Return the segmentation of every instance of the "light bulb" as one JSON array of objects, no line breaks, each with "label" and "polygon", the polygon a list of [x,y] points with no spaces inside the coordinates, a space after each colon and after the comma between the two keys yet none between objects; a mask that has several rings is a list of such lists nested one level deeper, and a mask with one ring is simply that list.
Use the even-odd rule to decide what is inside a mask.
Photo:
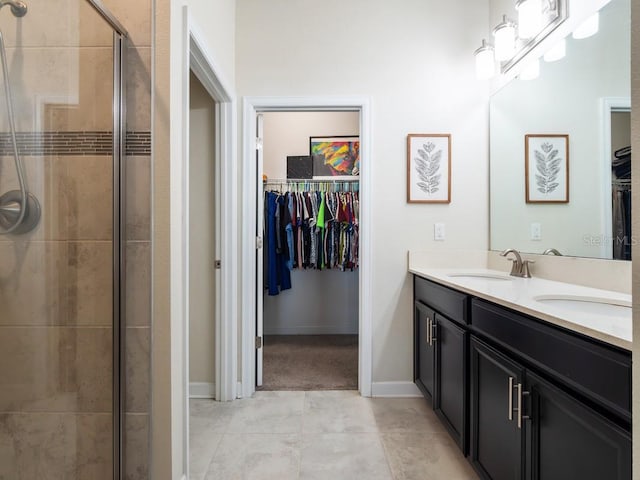
[{"label": "light bulb", "polygon": [[515,24],[507,19],[506,15],[503,15],[503,21],[493,29],[493,34],[495,38],[495,59],[499,61],[504,61],[512,58],[516,50],[516,35]]},{"label": "light bulb", "polygon": [[479,80],[483,80],[490,79],[495,74],[495,60],[493,47],[483,39],[481,47],[476,50],[474,54],[475,55],[476,69],[476,75]]},{"label": "light bulb", "polygon": [[561,59],[565,57],[566,53],[566,39],[562,39],[548,51],[545,53],[543,57],[546,62],[553,62]]},{"label": "light bulb", "polygon": [[527,39],[536,36],[540,31],[542,27],[542,5],[541,0],[519,0],[516,5],[516,8],[518,12],[518,34],[520,38]]},{"label": "light bulb", "polygon": [[539,76],[540,72],[540,64],[539,59],[535,59],[529,62],[520,74],[519,77],[522,80],[531,80],[535,79]]},{"label": "light bulb", "polygon": [[575,29],[572,35],[574,39],[582,39],[587,38],[597,33],[599,28],[599,13],[597,12],[591,16],[584,21],[580,26]]}]

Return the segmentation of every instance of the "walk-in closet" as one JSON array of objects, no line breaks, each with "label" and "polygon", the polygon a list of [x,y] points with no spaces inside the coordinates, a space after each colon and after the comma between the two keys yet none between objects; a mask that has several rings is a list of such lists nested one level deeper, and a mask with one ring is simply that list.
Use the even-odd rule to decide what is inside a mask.
[{"label": "walk-in closet", "polygon": [[262,132],[262,194],[258,207],[261,211],[264,245],[262,263],[262,304],[258,316],[262,323],[262,372],[257,374],[257,388],[267,390],[358,389],[359,273],[359,112],[347,111],[281,112],[263,112],[260,119]]},{"label": "walk-in closet", "polygon": [[631,260],[632,241],[631,218],[631,145],[630,111],[623,109],[611,111],[611,155],[612,177],[612,191],[613,259],[620,260]]}]

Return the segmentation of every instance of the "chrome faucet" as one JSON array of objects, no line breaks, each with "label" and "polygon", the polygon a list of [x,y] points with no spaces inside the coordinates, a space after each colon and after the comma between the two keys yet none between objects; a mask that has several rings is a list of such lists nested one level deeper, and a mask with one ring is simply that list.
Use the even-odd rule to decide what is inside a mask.
[{"label": "chrome faucet", "polygon": [[553,248],[547,248],[543,253],[543,255],[551,255],[562,256],[562,255],[557,249]]},{"label": "chrome faucet", "polygon": [[529,267],[530,264],[536,262],[529,260],[523,260],[519,252],[514,249],[510,248],[501,252],[500,255],[506,257],[510,253],[514,254],[515,259],[507,258],[507,259],[512,261],[512,268],[510,274],[512,276],[524,278],[531,278],[531,275]]}]

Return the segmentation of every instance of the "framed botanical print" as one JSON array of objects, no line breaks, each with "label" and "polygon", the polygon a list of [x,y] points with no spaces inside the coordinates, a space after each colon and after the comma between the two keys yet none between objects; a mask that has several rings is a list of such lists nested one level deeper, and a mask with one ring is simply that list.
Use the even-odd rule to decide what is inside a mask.
[{"label": "framed botanical print", "polygon": [[451,134],[408,134],[407,139],[407,203],[451,203]]},{"label": "framed botanical print", "polygon": [[526,134],[525,139],[525,169],[526,203],[569,203],[569,134]]}]

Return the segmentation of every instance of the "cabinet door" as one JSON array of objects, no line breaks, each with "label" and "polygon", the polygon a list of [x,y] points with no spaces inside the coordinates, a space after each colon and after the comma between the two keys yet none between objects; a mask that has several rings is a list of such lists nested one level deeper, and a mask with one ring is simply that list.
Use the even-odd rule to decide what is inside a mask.
[{"label": "cabinet door", "polygon": [[516,480],[524,478],[523,446],[526,423],[519,428],[517,420],[517,392],[515,387],[522,384],[524,371],[521,367],[471,335],[470,348],[471,361],[470,430],[470,459],[475,468],[485,479],[498,480]]},{"label": "cabinet door", "polygon": [[416,301],[414,311],[415,333],[415,354],[414,371],[415,382],[425,395],[432,398],[434,391],[434,347],[431,338],[432,327],[435,317],[434,312],[421,302]]},{"label": "cabinet door", "polygon": [[526,389],[530,392],[531,402],[531,434],[527,440],[527,450],[531,460],[531,479],[536,480],[624,480],[631,479],[631,440],[630,435],[580,402],[534,374],[526,373]]},{"label": "cabinet door", "polygon": [[465,381],[467,373],[467,335],[464,330],[451,321],[440,315],[436,314],[436,327],[434,331],[435,357],[435,383],[434,408],[465,455],[467,448],[467,437],[466,433],[467,427],[466,414],[467,408],[467,382]]}]

